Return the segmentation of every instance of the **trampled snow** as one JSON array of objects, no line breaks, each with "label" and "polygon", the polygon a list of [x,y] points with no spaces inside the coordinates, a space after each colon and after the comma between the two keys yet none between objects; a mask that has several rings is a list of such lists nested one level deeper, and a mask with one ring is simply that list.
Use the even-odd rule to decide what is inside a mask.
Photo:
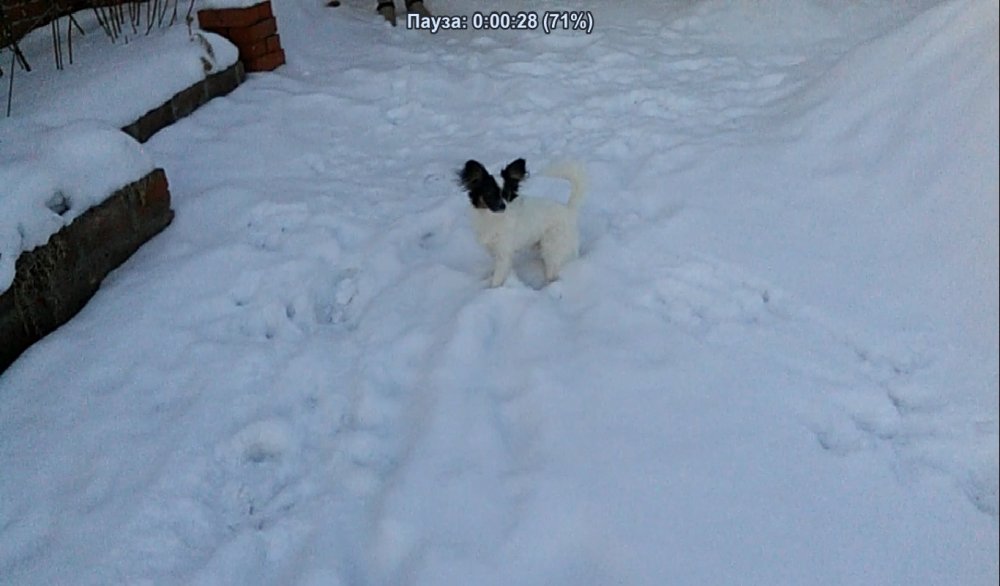
[{"label": "trampled snow", "polygon": [[[288,65],[247,83],[154,136],[145,149],[168,174],[177,214],[173,224],[109,277],[81,315],[31,349],[0,377],[0,580],[16,584],[995,584],[998,578],[997,184],[998,7],[988,0],[838,3],[831,1],[563,3],[564,8],[593,10],[595,32],[410,31],[381,23],[367,1],[332,9],[304,0],[274,3]],[[591,189],[581,217],[583,251],[556,283],[545,285],[537,258],[525,253],[505,287],[488,289],[489,257],[477,246],[454,170],[471,157],[494,169],[523,155],[532,171],[560,159],[580,159],[589,171]],[[529,195],[565,198],[567,186],[538,176],[524,184]],[[490,4],[429,1],[438,14],[463,14]],[[510,1],[508,10],[536,10],[538,3]]]}]

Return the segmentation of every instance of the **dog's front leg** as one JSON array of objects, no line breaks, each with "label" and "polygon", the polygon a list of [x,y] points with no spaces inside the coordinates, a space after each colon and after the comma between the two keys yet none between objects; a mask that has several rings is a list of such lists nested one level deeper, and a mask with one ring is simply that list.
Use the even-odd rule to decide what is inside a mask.
[{"label": "dog's front leg", "polygon": [[504,283],[512,269],[512,255],[503,252],[499,252],[495,255],[494,262],[494,270],[490,286],[495,288],[500,286]]}]

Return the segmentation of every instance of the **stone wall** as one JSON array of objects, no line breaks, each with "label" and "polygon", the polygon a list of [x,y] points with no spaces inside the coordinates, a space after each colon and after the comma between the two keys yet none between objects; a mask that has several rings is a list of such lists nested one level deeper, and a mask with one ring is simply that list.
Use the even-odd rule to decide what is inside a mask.
[{"label": "stone wall", "polygon": [[162,169],[156,169],[145,177],[120,189],[99,205],[89,210],[51,237],[46,245],[21,254],[16,263],[16,273],[12,286],[0,295],[0,373],[29,346],[72,318],[96,292],[105,276],[122,263],[145,242],[168,226],[173,217],[167,180]]}]

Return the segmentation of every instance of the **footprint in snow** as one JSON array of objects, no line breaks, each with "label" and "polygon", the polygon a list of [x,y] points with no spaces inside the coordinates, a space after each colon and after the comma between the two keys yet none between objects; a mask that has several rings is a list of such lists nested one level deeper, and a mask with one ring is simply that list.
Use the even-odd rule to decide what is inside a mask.
[{"label": "footprint in snow", "polygon": [[669,322],[696,329],[709,330],[726,323],[753,325],[769,319],[774,315],[774,294],[769,287],[762,283],[752,283],[715,266],[702,262],[692,261],[670,269],[655,279],[652,290],[652,299],[662,310],[662,314]]},{"label": "footprint in snow", "polygon": [[294,507],[297,499],[294,488],[297,483],[296,473],[302,470],[301,462],[297,462],[295,456],[300,450],[301,439],[296,434],[293,427],[282,419],[265,419],[246,425],[218,448],[216,460],[219,468],[221,506],[227,513],[227,524],[234,532],[246,527],[256,530],[266,529],[275,519]]},{"label": "footprint in snow", "polygon": [[285,453],[290,449],[294,442],[288,425],[279,420],[265,420],[249,425],[236,434],[231,441],[231,450],[234,455],[238,455],[238,459],[245,464],[262,464],[280,461]]},{"label": "footprint in snow", "polygon": [[255,248],[266,251],[278,251],[282,249],[288,238],[309,221],[309,212],[306,204],[279,204],[270,202],[256,205],[250,211],[246,225],[250,242]]}]

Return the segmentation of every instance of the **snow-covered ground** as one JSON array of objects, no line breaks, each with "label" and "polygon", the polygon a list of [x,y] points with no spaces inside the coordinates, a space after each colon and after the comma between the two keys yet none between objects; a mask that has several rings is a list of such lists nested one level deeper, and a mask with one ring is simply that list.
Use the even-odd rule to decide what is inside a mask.
[{"label": "snow-covered ground", "polygon": [[[546,584],[996,584],[998,577],[998,12],[994,1],[829,0],[562,2],[560,8],[593,10],[594,32],[417,32],[380,23],[367,0],[330,9],[313,0],[275,2],[288,66],[259,76],[155,136],[145,148],[169,176],[177,219],[110,278],[78,317],[31,349],[0,377],[0,582],[15,584]],[[535,171],[558,159],[579,158],[589,170],[591,190],[582,214],[583,254],[546,288],[536,259],[526,254],[504,288],[485,288],[491,261],[473,240],[466,198],[453,181],[454,170],[471,157],[494,168],[523,155]],[[464,14],[499,4],[438,0],[429,4],[438,14]],[[524,188],[537,196],[566,197],[566,185],[538,177]],[[539,3],[510,0],[508,10],[538,10]]]}]

